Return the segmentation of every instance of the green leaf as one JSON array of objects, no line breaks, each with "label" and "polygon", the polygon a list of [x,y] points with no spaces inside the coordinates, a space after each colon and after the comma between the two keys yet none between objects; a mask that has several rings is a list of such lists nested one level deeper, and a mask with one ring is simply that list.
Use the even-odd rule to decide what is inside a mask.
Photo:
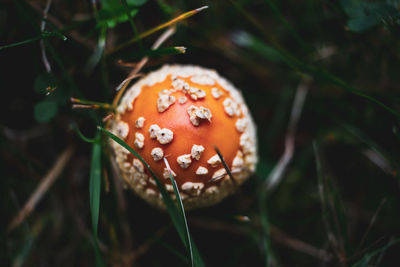
[{"label": "green leaf", "polygon": [[137,14],[138,10],[137,8],[147,2],[147,0],[127,0],[128,10],[123,6],[119,0],[107,0],[102,2],[102,7],[99,12],[99,22],[101,26],[105,25],[110,28],[114,27],[119,23],[125,22],[129,20],[128,12],[131,18]]},{"label": "green leaf", "polygon": [[148,1],[146,0],[126,0],[128,4],[129,5],[140,6],[146,3]]},{"label": "green leaf", "polygon": [[48,122],[54,118],[57,113],[58,109],[57,103],[50,101],[45,100],[36,104],[34,108],[34,116],[37,121],[41,123],[43,123]]},{"label": "green leaf", "polygon": [[350,19],[347,23],[347,27],[350,29],[348,30],[359,33],[363,32],[369,29],[378,24],[379,21],[375,17],[371,16],[364,16],[355,18]]},{"label": "green leaf", "polygon": [[70,96],[70,92],[67,87],[62,85],[54,74],[46,72],[39,74],[36,78],[34,82],[34,91],[39,94],[46,95],[46,100],[50,102],[54,102],[60,105],[65,105],[68,103]]},{"label": "green leaf", "polygon": [[[110,10],[115,9],[121,6],[122,6],[120,0],[104,0],[100,3],[102,3],[102,9]],[[147,2],[147,0],[126,0],[128,5],[131,6],[139,7]]]},{"label": "green leaf", "polygon": [[372,28],[380,23],[393,24],[399,24],[400,13],[397,8],[397,3],[391,1],[381,2],[371,2],[359,0],[342,0],[341,3],[342,7],[345,12],[349,17],[347,25],[350,31],[356,32],[360,33]]}]

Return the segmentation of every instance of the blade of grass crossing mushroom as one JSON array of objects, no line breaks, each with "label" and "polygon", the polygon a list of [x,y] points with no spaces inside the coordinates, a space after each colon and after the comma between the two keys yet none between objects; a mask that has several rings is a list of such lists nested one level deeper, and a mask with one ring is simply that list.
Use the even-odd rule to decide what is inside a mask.
[{"label": "blade of grass crossing mushroom", "polygon": [[236,187],[237,185],[237,183],[232,174],[221,153],[217,146],[214,146],[214,148],[218,155],[221,160],[222,163],[226,171],[232,182]]},{"label": "blade of grass crossing mushroom", "polygon": [[97,232],[98,230],[98,222],[100,202],[101,180],[101,144],[99,141],[99,133],[96,138],[97,142],[93,143],[91,165],[89,187],[89,191],[90,205],[92,224],[93,237],[95,254],[96,266],[102,266],[104,265],[102,261],[98,244]]},{"label": "blade of grass crossing mushroom", "polygon": [[[164,202],[166,206],[167,210],[176,229],[180,238],[187,249],[190,251],[189,244],[187,241],[186,235],[190,232],[187,231],[185,226],[186,218],[183,218],[184,214],[179,210],[170,196],[167,192],[164,186],[159,180],[147,162],[132,148],[128,145],[121,139],[109,131],[98,125],[98,129],[127,150],[140,160],[149,171],[151,175],[154,179],[161,194]],[[195,244],[193,242],[189,237],[190,245],[192,249],[194,266],[205,266]]]},{"label": "blade of grass crossing mushroom", "polygon": [[193,253],[192,249],[191,240],[188,227],[183,205],[182,200],[180,196],[179,190],[177,186],[176,182],[172,174],[172,172],[169,164],[166,158],[164,157],[163,159],[167,168],[169,175],[170,180],[178,203],[178,207],[184,222],[186,238],[187,245],[186,246],[188,249],[190,254],[191,266],[195,266],[193,264]]}]

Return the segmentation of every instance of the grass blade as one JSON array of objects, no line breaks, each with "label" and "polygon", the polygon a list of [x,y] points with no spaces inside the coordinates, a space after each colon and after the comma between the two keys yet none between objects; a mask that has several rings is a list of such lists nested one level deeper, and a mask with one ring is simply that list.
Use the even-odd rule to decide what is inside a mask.
[{"label": "grass blade", "polygon": [[40,35],[23,41],[6,45],[0,46],[0,51],[7,48],[10,48],[27,44],[40,40],[44,39],[45,38],[53,37],[54,36],[58,36],[58,34],[50,32],[43,31]]},{"label": "grass blade", "polygon": [[104,50],[106,45],[107,27],[106,26],[102,26],[100,30],[100,35],[98,40],[97,45],[94,52],[89,59],[86,65],[85,70],[86,73],[90,73],[97,65],[100,61],[103,55]]},{"label": "grass blade", "polygon": [[121,139],[109,131],[98,125],[98,129],[110,138],[126,149],[141,161],[148,170],[155,181],[159,190],[161,194],[165,205],[173,223],[177,231],[180,238],[185,246],[191,254],[192,266],[205,266],[199,253],[193,241],[190,236],[187,226],[186,218],[183,209],[183,207],[177,187],[174,179],[172,179],[175,193],[175,195],[178,191],[177,201],[179,201],[182,209],[183,210],[179,210],[175,203],[167,192],[164,185],[160,182],[148,163],[132,148]]},{"label": "grass blade", "polygon": [[363,258],[359,260],[359,261],[352,265],[352,267],[364,267],[371,266],[370,263],[373,257],[374,257],[385,252],[386,250],[392,246],[397,244],[400,243],[400,239],[395,239],[397,240],[391,240],[383,247],[376,250],[371,253],[366,253]]},{"label": "grass blade", "polygon": [[128,46],[129,45],[134,43],[158,31],[168,27],[180,21],[190,17],[194,15],[207,8],[208,8],[208,6],[204,6],[187,12],[180,15],[171,20],[166,22],[151,29],[142,33],[138,36],[122,44],[111,51],[107,54],[112,54]]},{"label": "grass blade", "polygon": [[262,234],[262,239],[264,250],[264,266],[267,267],[271,266],[271,259],[270,238],[270,232],[269,223],[266,204],[266,200],[267,194],[265,190],[262,190],[259,197],[259,203],[260,215],[262,230],[261,228]]},{"label": "grass blade", "polygon": [[214,150],[216,151],[218,155],[221,160],[222,164],[231,180],[234,185],[237,186],[237,183],[232,174],[231,171],[225,161],[220,151],[217,146],[214,146]]},{"label": "grass blade", "polygon": [[192,267],[194,266],[193,259],[193,254],[190,235],[188,227],[183,205],[176,182],[172,174],[170,166],[166,158],[164,156],[164,161],[169,173],[169,177],[178,203],[178,207],[183,219],[184,226],[185,226],[186,246],[188,248],[190,255],[191,265]]},{"label": "grass blade", "polygon": [[131,15],[127,1],[128,0],[120,0],[122,3],[125,9],[126,14],[131,25],[135,38],[138,39],[139,48],[142,52],[144,50],[143,45],[141,39],[139,39],[139,34],[136,27],[135,23],[134,23],[132,15]]},{"label": "grass blade", "polygon": [[[89,188],[90,207],[91,213],[92,223],[92,227],[94,243],[95,256],[96,262],[96,266],[103,266],[102,262],[99,248],[98,243],[97,233],[98,229],[98,222],[100,202],[101,180],[101,144],[102,143],[98,142],[93,143],[92,152],[91,166]],[[99,140],[99,133],[96,139]]]},{"label": "grass blade", "polygon": [[128,61],[139,60],[144,57],[152,57],[150,58],[158,57],[174,55],[183,54],[186,52],[186,47],[180,46],[176,46],[174,47],[170,47],[140,51],[134,51],[122,57],[123,61]]},{"label": "grass blade", "polygon": [[300,73],[307,74],[311,75],[317,79],[330,83],[345,90],[368,100],[381,107],[387,111],[391,113],[400,119],[400,112],[399,112],[380,101],[371,96],[366,94],[359,90],[353,87],[344,81],[325,70],[306,63],[298,59],[294,56],[288,52],[282,49],[272,46],[268,45],[247,33],[240,33],[239,37],[233,37],[234,40],[238,45],[250,48],[254,51],[261,56],[265,57],[266,59],[271,60],[272,55],[276,60],[280,60],[286,64],[295,71]]},{"label": "grass blade", "polygon": [[304,49],[302,50],[306,50],[307,47],[304,41],[300,36],[295,30],[292,26],[286,19],[283,15],[279,10],[277,6],[274,2],[273,0],[264,0],[264,1],[270,8],[273,12],[276,17],[286,28],[289,32],[296,40],[301,46]]}]

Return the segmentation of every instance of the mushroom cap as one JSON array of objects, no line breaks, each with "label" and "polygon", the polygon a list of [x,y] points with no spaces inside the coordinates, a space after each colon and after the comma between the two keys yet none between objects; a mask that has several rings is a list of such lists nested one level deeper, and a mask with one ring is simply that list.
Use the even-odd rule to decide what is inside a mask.
[{"label": "mushroom cap", "polygon": [[[121,101],[110,127],[111,131],[136,150],[151,167],[159,180],[174,199],[173,190],[163,157],[168,160],[186,209],[208,206],[217,203],[230,194],[254,172],[257,161],[257,142],[255,125],[241,94],[233,85],[212,70],[190,65],[165,65],[160,69],[150,73],[128,89]],[[115,142],[111,141],[117,165],[124,180],[135,192],[149,203],[165,209],[162,198],[154,181],[149,172],[137,158]],[[228,176],[215,150],[216,145],[235,178],[234,184]],[[220,178],[212,182],[207,182],[214,177]]]}]

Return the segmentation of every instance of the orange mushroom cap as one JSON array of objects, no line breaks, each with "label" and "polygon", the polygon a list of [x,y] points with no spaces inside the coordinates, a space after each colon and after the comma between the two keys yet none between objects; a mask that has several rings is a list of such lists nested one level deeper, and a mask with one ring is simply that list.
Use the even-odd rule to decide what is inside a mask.
[{"label": "orange mushroom cap", "polygon": [[[242,183],[254,172],[257,161],[257,142],[254,123],[240,92],[214,71],[196,66],[167,65],[156,71],[152,72],[132,86],[126,93],[119,104],[115,118],[111,125],[111,130],[137,151],[151,167],[173,198],[173,188],[170,182],[168,169],[163,158],[167,159],[179,189],[185,208],[190,209],[215,204],[233,192],[236,186]],[[123,179],[136,193],[150,203],[162,208],[164,204],[155,182],[148,171],[138,159],[116,143],[112,142],[116,160]],[[216,145],[232,173],[236,183],[229,178],[215,150]]]}]

